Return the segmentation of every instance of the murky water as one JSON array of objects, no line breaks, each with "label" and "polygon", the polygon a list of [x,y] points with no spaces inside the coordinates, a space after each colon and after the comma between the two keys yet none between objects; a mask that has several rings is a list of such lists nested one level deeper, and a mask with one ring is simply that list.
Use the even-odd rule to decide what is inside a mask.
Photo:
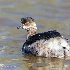
[{"label": "murky water", "polygon": [[[21,17],[30,16],[34,18],[36,22],[38,27],[38,31],[37,32],[47,31],[50,30],[54,29],[59,31],[59,32],[70,40],[70,0],[0,0],[0,70],[70,70],[70,58],[61,59],[53,58],[46,58],[38,57],[30,55],[22,55],[21,49],[24,42],[25,42],[26,32],[23,30],[22,29],[18,30],[16,28],[20,23],[20,19]],[[70,44],[70,41],[69,42]]]}]

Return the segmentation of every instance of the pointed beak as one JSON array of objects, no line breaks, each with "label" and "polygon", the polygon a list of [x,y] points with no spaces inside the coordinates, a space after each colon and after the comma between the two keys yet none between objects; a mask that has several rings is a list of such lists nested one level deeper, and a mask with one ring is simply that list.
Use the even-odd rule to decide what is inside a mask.
[{"label": "pointed beak", "polygon": [[21,29],[19,28],[24,29],[22,23],[21,25],[16,28],[19,29]]}]

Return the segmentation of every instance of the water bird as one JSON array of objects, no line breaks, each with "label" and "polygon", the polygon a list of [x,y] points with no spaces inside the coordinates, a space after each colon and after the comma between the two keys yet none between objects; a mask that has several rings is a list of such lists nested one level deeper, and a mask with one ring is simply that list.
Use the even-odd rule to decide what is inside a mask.
[{"label": "water bird", "polygon": [[46,32],[36,33],[37,29],[37,26],[33,18],[31,17],[23,17],[25,18],[21,18],[21,25],[18,27],[16,28],[19,29],[21,28],[26,30],[27,32],[27,37],[25,43],[23,45],[22,49],[22,53],[27,53],[32,54],[36,56],[49,57],[54,57],[61,58],[66,56],[70,56],[70,47],[68,41],[67,42],[66,38],[63,37],[60,33],[55,30],[51,30]]}]

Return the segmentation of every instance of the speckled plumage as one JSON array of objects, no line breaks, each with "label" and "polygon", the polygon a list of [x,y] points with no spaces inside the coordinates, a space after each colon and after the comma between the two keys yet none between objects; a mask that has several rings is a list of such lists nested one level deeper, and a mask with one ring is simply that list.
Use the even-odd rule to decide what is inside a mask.
[{"label": "speckled plumage", "polygon": [[48,57],[56,57],[60,58],[66,56],[70,56],[70,48],[67,42],[64,38],[58,37],[53,37],[55,38],[45,39],[36,40],[36,42],[34,42],[31,44],[27,45],[27,43],[25,42],[22,49],[23,53],[29,53],[37,56]]},{"label": "speckled plumage", "polygon": [[40,33],[36,34],[32,36],[28,39],[27,38],[26,42],[23,44],[30,45],[35,42],[39,40],[43,40],[41,39],[47,40],[51,38],[58,37],[62,37],[60,33],[55,30],[52,31],[51,31]]},{"label": "speckled plumage", "polygon": [[22,49],[22,53],[27,53],[32,54],[37,56],[48,57],[55,57],[60,58],[66,56],[70,56],[70,47],[68,42],[60,33],[55,30],[49,31],[48,32],[36,33],[37,28],[36,23],[35,23],[33,18],[29,17],[25,17],[27,18],[22,18],[21,20],[22,26],[20,27],[26,30],[27,30],[28,33],[27,38],[24,44],[23,45]]}]

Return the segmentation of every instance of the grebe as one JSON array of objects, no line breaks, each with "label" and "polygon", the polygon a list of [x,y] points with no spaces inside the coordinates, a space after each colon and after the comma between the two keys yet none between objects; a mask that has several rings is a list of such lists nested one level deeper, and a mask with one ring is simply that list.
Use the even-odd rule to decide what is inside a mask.
[{"label": "grebe", "polygon": [[33,18],[31,17],[23,17],[25,18],[21,18],[21,26],[17,27],[18,29],[21,28],[27,30],[28,35],[27,36],[26,42],[23,44],[22,51],[24,53],[29,53],[37,56],[48,57],[55,57],[59,58],[67,56],[70,56],[70,47],[67,40],[58,32],[56,30],[48,31],[49,32],[36,33],[37,29],[36,23],[35,23]]}]

